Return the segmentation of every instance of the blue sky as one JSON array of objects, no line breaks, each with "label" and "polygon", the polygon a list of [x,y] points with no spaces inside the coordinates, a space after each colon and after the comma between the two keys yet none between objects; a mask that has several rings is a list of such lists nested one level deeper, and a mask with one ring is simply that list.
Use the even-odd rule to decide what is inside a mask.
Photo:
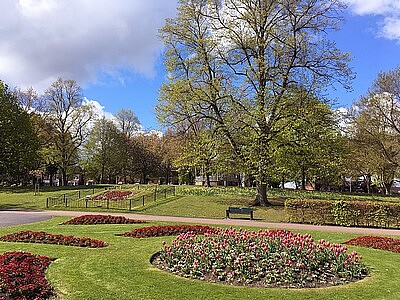
[{"label": "blue sky", "polygon": [[[6,11],[0,22],[0,78],[11,86],[17,86],[23,89],[31,86],[40,92],[44,91],[58,77],[74,79],[82,86],[85,98],[98,102],[98,108],[110,113],[116,113],[120,108],[133,109],[145,129],[159,129],[153,108],[157,102],[158,90],[165,77],[162,60],[163,45],[157,37],[158,30],[164,23],[165,18],[175,16],[177,0],[20,0],[1,0],[0,11]],[[340,88],[330,93],[330,98],[335,101],[337,106],[349,106],[355,100],[366,93],[379,71],[386,71],[400,66],[400,0],[344,0],[349,4],[341,31],[330,34],[331,39],[335,40],[341,50],[350,52],[353,59],[351,66],[357,75],[353,83],[353,92],[349,93]]]}]

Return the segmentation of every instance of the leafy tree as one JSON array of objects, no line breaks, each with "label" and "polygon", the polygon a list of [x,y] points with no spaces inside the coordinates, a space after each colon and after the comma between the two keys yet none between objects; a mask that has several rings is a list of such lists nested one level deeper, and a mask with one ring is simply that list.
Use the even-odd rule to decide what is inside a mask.
[{"label": "leafy tree", "polygon": [[[369,90],[367,95],[362,97],[359,101],[355,103],[352,109],[352,122],[350,140],[352,145],[353,153],[354,169],[358,170],[360,175],[364,175],[368,180],[368,189],[369,191],[370,177],[375,176],[377,180],[377,184],[382,186],[385,193],[389,193],[395,177],[399,170],[400,160],[400,67],[386,72],[380,72]],[[358,155],[362,155],[361,159],[357,159]]]},{"label": "leafy tree", "polygon": [[323,0],[319,1],[311,0],[270,1],[238,0],[209,1],[197,0],[188,2],[180,1],[177,18],[167,20],[166,24],[161,31],[161,36],[167,48],[166,55],[166,65],[169,76],[168,81],[162,87],[158,109],[160,120],[167,124],[189,127],[198,122],[208,122],[212,124],[213,133],[224,143],[228,143],[236,156],[241,160],[246,171],[255,177],[258,183],[258,193],[255,204],[268,205],[266,188],[270,175],[270,167],[273,150],[272,143],[282,129],[289,97],[298,86],[315,93],[333,83],[339,82],[347,86],[352,74],[347,66],[349,59],[348,55],[339,51],[326,37],[328,31],[336,28],[341,18],[338,14],[343,8],[341,1]]},{"label": "leafy tree", "polygon": [[88,140],[85,144],[82,152],[83,160],[82,164],[84,165],[85,173],[101,183],[107,183],[114,182],[116,176],[120,174],[122,166],[121,163],[121,158],[123,155],[122,151],[124,144],[124,138],[122,132],[118,130],[118,129],[114,122],[103,117],[95,122]]},{"label": "leafy tree", "polygon": [[134,153],[133,144],[132,140],[134,135],[138,132],[140,128],[140,124],[139,120],[135,114],[133,110],[121,109],[115,114],[118,129],[123,133],[124,141],[122,146],[121,165],[121,171],[120,175],[126,179],[129,173],[133,179],[135,171],[131,169],[133,164],[134,166],[136,163],[131,161],[137,159]]},{"label": "leafy tree", "polygon": [[80,86],[73,80],[65,80],[60,78],[52,84],[50,88],[45,91],[44,99],[49,110],[49,114],[48,121],[52,123],[54,127],[48,134],[52,137],[48,149],[48,153],[52,158],[53,162],[58,168],[61,173],[61,185],[67,185],[67,179],[69,168],[77,164],[78,154],[80,148],[89,134],[89,125],[93,115],[93,108],[89,105],[83,105],[83,99]]},{"label": "leafy tree", "polygon": [[301,179],[301,188],[305,190],[307,181],[314,184],[316,189],[321,184],[336,183],[342,172],[344,156],[346,148],[345,143],[337,126],[337,121],[334,113],[328,104],[324,103],[311,94],[305,93],[301,90],[293,94],[293,103],[288,103],[287,110],[287,116],[284,120],[286,126],[279,134],[276,140],[276,150],[274,153],[275,163],[274,168],[279,171],[283,177],[291,176],[291,178],[296,180]]},{"label": "leafy tree", "polygon": [[36,168],[38,160],[38,156],[37,152],[39,148],[39,142],[32,125],[29,115],[19,105],[18,100],[13,92],[9,90],[8,86],[0,80],[0,180],[20,182],[21,179],[26,180],[29,170]]},{"label": "leafy tree", "polygon": [[140,179],[140,183],[147,183],[151,179],[158,181],[160,175],[160,171],[162,164],[163,157],[162,156],[162,146],[161,139],[157,133],[142,133],[137,135],[131,140],[133,151],[131,155],[132,159],[130,167]]}]

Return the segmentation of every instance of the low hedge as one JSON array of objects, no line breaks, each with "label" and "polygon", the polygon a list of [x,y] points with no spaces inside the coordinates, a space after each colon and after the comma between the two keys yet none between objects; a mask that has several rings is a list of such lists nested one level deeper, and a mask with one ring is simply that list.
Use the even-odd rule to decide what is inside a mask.
[{"label": "low hedge", "polygon": [[299,199],[285,200],[285,208],[290,222],[301,223],[306,223],[324,225],[358,226],[369,227],[396,228],[400,228],[400,204],[396,203],[363,201],[347,201],[341,200],[337,201],[321,200]]}]

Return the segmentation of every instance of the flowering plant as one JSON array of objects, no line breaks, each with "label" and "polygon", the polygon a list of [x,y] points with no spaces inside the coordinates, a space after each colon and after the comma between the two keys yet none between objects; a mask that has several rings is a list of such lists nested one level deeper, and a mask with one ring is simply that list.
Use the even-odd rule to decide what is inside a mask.
[{"label": "flowering plant", "polygon": [[351,240],[345,242],[344,244],[367,247],[395,252],[400,253],[400,239],[395,239],[386,237],[372,236],[359,236],[359,237],[351,239]]},{"label": "flowering plant", "polygon": [[103,192],[102,194],[92,197],[92,200],[121,200],[126,198],[130,196],[130,195],[134,193],[131,191],[111,190],[109,191]]},{"label": "flowering plant", "polygon": [[355,252],[348,254],[345,246],[322,240],[315,242],[309,234],[302,235],[283,230],[268,230],[255,232],[244,230],[214,228],[211,232],[206,232],[201,236],[193,232],[184,233],[175,238],[170,246],[163,242],[163,247],[158,257],[153,260],[154,264],[164,270],[186,277],[240,285],[248,285],[273,287],[277,286],[286,287],[315,287],[340,284],[360,279],[366,276],[368,269],[360,262],[361,257]]},{"label": "flowering plant", "polygon": [[108,246],[108,244],[100,240],[96,240],[89,238],[80,238],[72,236],[66,236],[59,234],[49,234],[45,232],[23,231],[18,232],[7,235],[0,237],[0,241],[9,242],[18,242],[33,243],[54,244],[63,245],[84,247],[95,248]]},{"label": "flowering plant", "polygon": [[210,232],[214,229],[212,227],[200,225],[171,225],[169,226],[153,226],[147,227],[137,228],[131,231],[120,234],[120,236],[140,238],[148,237],[165,236],[177,235],[181,233],[185,233],[189,231],[196,233],[201,234],[207,231]]},{"label": "flowering plant", "polygon": [[[56,295],[53,289],[47,281],[45,277],[45,271],[53,259],[45,256],[41,256],[25,252],[7,252],[0,255],[0,299],[14,299],[18,300],[33,299],[48,299]],[[1,293],[4,297],[2,298]]]},{"label": "flowering plant", "polygon": [[126,218],[122,216],[102,215],[83,215],[78,217],[77,217],[70,220],[66,222],[62,223],[62,225],[83,225],[104,224],[129,224],[142,223],[146,223],[145,221]]}]

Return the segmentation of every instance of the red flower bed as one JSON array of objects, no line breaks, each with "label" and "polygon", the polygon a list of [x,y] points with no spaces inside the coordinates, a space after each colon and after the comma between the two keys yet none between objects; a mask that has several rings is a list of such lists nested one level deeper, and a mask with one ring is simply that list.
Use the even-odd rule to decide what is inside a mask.
[{"label": "red flower bed", "polygon": [[112,191],[107,191],[99,195],[92,197],[92,200],[120,200],[124,199],[128,197],[132,194],[132,191],[110,190]]},{"label": "red flower bed", "polygon": [[45,256],[41,256],[25,252],[7,252],[0,255],[0,299],[14,299],[18,300],[33,299],[37,300],[42,299],[48,299],[56,295],[53,289],[47,281],[45,277],[45,271],[53,259]]},{"label": "red flower bed", "polygon": [[344,244],[367,247],[395,252],[400,253],[400,239],[396,239],[384,237],[372,236],[360,236],[358,237],[345,242]]},{"label": "red flower bed", "polygon": [[126,233],[120,234],[120,236],[132,237],[139,238],[149,237],[164,236],[178,235],[182,233],[191,232],[195,234],[202,234],[206,232],[212,232],[216,229],[208,226],[198,225],[173,225],[169,226],[154,226],[138,228]]},{"label": "red flower bed", "polygon": [[146,223],[145,221],[126,218],[122,216],[100,215],[84,215],[77,217],[70,220],[66,222],[62,223],[62,225],[84,225],[105,224],[127,224]]},{"label": "red flower bed", "polygon": [[0,241],[9,242],[17,242],[34,243],[53,244],[84,247],[96,248],[108,246],[108,244],[100,240],[96,240],[89,238],[80,238],[72,236],[64,236],[60,234],[49,234],[45,232],[23,231],[15,233],[0,237]]}]

